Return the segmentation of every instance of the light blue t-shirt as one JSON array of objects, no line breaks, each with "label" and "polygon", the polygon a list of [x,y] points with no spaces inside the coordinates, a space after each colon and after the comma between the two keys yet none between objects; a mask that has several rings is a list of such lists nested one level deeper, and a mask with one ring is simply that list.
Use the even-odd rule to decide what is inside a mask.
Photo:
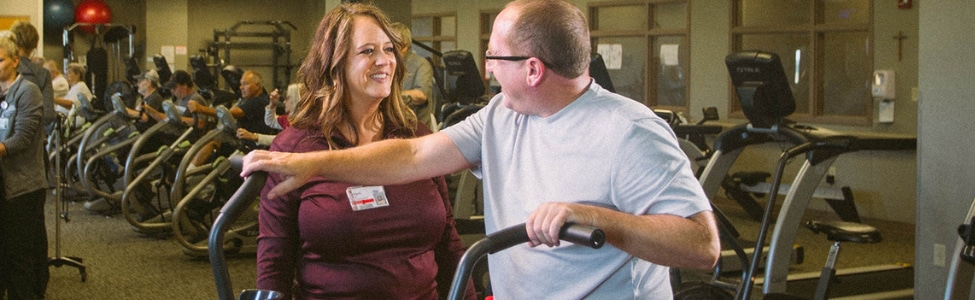
[{"label": "light blue t-shirt", "polygon": [[[543,202],[575,202],[604,207],[636,215],[668,214],[686,217],[711,208],[670,127],[643,104],[605,90],[593,82],[587,92],[557,113],[545,118],[517,113],[505,107],[503,95],[498,95],[484,108],[464,121],[443,131],[453,140],[467,160],[477,166],[473,172],[483,179],[486,227],[488,233],[525,222],[532,211]],[[492,288],[498,299],[656,299],[672,297],[668,268],[638,259],[610,245],[598,250],[565,243],[557,248],[516,246],[489,256]]]}]

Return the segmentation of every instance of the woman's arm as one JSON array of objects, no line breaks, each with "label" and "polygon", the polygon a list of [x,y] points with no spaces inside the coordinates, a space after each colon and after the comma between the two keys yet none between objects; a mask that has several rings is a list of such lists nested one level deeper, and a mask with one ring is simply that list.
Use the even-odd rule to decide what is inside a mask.
[{"label": "woman's arm", "polygon": [[11,126],[13,133],[0,144],[0,156],[6,156],[11,153],[14,153],[28,149],[33,139],[37,138],[41,133],[42,127],[41,123],[43,116],[43,96],[40,90],[34,84],[29,84],[25,81],[20,81],[19,87],[14,95],[7,95],[15,97],[16,114],[12,116],[3,115],[4,118],[13,117]]}]

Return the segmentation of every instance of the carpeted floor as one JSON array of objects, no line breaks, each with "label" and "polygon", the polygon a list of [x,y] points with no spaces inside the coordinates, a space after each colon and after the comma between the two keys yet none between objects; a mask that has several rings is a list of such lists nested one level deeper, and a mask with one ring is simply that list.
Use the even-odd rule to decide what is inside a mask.
[{"label": "carpeted floor", "polygon": [[[51,276],[46,297],[51,300],[102,299],[217,299],[216,289],[209,262],[206,258],[195,258],[183,254],[181,248],[172,237],[154,237],[141,235],[133,231],[121,215],[107,216],[91,213],[83,208],[83,202],[68,202],[69,223],[61,223],[60,242],[60,256],[80,257],[87,268],[87,280],[82,283],[78,269],[68,266],[50,267]],[[228,265],[235,291],[253,287],[255,283],[255,256],[253,252],[228,256]],[[50,196],[46,205],[49,242],[49,252],[52,257],[57,255],[55,236],[55,201]]]},{"label": "carpeted floor", "polygon": [[[56,300],[95,299],[216,299],[216,290],[209,262],[204,258],[196,258],[184,255],[173,237],[155,237],[141,235],[133,231],[121,215],[107,216],[91,213],[83,208],[83,202],[68,202],[69,223],[61,222],[60,243],[60,256],[81,257],[87,268],[87,281],[82,283],[78,270],[69,266],[51,267],[51,277],[46,299]],[[914,234],[912,225],[870,220],[865,220],[883,232],[884,241],[878,244],[858,245],[845,245],[837,266],[843,268],[894,263],[914,263]],[[823,265],[830,243],[821,235],[815,235],[807,230],[800,230],[797,243],[805,249],[805,262],[792,268],[795,273],[818,272]],[[253,252],[228,256],[228,264],[235,292],[255,285],[255,256]],[[750,221],[734,202],[720,199],[715,202],[730,216],[745,238],[757,235],[757,223]],[[46,205],[51,257],[56,255],[55,226],[55,200],[49,199]],[[831,213],[806,213],[806,218],[830,219]],[[477,239],[466,237],[467,244]]]}]

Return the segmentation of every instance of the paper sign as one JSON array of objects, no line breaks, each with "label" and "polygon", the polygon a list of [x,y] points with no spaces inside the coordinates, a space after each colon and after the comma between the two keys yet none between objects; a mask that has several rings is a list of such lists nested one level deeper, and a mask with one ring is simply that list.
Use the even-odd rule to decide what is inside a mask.
[{"label": "paper sign", "polygon": [[607,69],[617,70],[621,69],[622,63],[622,44],[599,44],[597,47],[597,52],[602,56]]},{"label": "paper sign", "polygon": [[679,65],[679,44],[665,44],[660,46],[660,56],[662,61],[665,66],[675,66]]}]

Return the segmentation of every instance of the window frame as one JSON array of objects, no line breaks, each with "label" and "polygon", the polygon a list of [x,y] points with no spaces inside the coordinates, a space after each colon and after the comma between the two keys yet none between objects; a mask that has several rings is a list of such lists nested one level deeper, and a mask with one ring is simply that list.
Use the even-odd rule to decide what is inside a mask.
[{"label": "window frame", "polygon": [[[832,66],[824,66],[825,60],[825,34],[851,32],[862,33],[866,34],[866,70],[874,70],[875,40],[873,27],[875,10],[873,6],[873,1],[867,1],[868,12],[867,23],[853,24],[824,23],[823,12],[820,6],[821,0],[809,0],[809,23],[797,25],[759,25],[743,26],[740,16],[741,5],[745,0],[731,0],[729,35],[729,53],[745,50],[742,46],[742,36],[749,34],[805,34],[812,51],[810,55],[808,103],[809,112],[796,112],[789,116],[789,120],[812,123],[860,126],[867,126],[872,125],[874,114],[874,99],[869,93],[861,100],[865,102],[864,110],[861,115],[843,115],[827,114],[825,109],[826,101],[824,97],[824,70]],[[744,118],[734,87],[729,81],[728,115],[737,118]]]},{"label": "window frame", "polygon": [[[688,112],[690,107],[691,71],[690,65],[691,23],[691,0],[645,0],[639,1],[626,0],[622,1],[603,1],[587,3],[590,34],[593,53],[597,51],[599,38],[641,38],[647,50],[646,59],[642,67],[643,99],[634,99],[649,107],[684,112]],[[679,48],[679,54],[681,69],[683,73],[683,105],[660,105],[657,100],[659,80],[658,75],[660,71],[659,50],[653,48],[658,38],[666,38],[668,37],[680,37],[682,41]],[[606,8],[620,7],[622,6],[640,6],[642,10],[646,12],[647,27],[640,29],[599,29],[599,9]],[[661,28],[654,26],[655,10],[656,6],[670,4],[685,4],[684,28]]]},{"label": "window frame", "polygon": [[[417,19],[428,18],[432,18],[432,24],[433,36],[426,36],[416,35],[414,30],[412,40],[426,44],[432,48],[443,53],[443,49],[442,44],[445,42],[453,42],[456,48],[457,42],[457,12],[448,12],[446,13],[431,13],[415,14],[411,16],[412,21],[416,21]],[[454,20],[453,32],[448,34],[442,32],[443,18],[447,18],[451,16]],[[439,61],[442,57],[437,56],[435,53],[431,53],[431,58],[435,61]]]}]

